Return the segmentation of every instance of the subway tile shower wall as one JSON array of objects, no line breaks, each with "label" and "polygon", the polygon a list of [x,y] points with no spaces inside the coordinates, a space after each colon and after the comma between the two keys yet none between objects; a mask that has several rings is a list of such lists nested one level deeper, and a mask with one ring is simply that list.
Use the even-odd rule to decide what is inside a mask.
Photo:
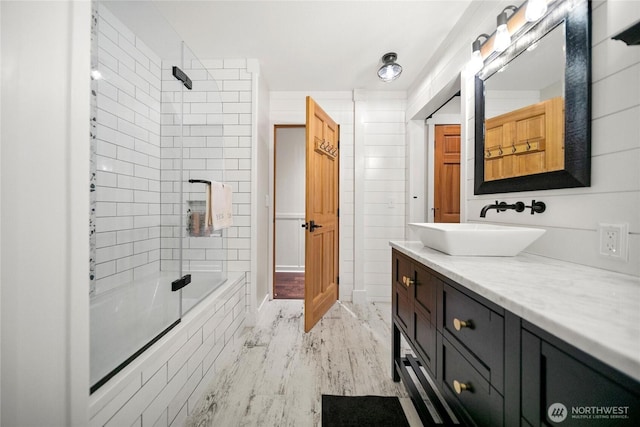
[{"label": "subway tile shower wall", "polygon": [[[227,271],[244,272],[250,270],[250,240],[252,76],[247,70],[247,60],[241,59],[200,61],[187,57],[181,67],[193,81],[193,90],[187,90],[172,76],[171,67],[179,64],[161,59],[103,6],[99,6],[100,20],[97,40],[99,68],[104,78],[97,81],[95,255],[95,293],[99,294],[161,270],[178,270],[179,257],[180,215],[185,215],[182,226],[186,228],[186,207],[181,207],[179,195],[181,180],[200,179],[226,182],[233,187],[234,227],[225,230],[227,243],[223,248],[222,239],[188,238],[184,239],[184,270],[220,270],[223,260],[227,260]],[[205,200],[203,184],[185,184],[184,202]],[[184,173],[180,176],[180,154]],[[183,135],[181,154],[179,135]]]},{"label": "subway tile shower wall", "polygon": [[[183,180],[198,179],[223,182],[232,186],[234,226],[225,230],[226,248],[221,246],[221,240],[192,237],[185,239],[183,256],[185,269],[208,270],[217,268],[216,260],[226,259],[228,272],[248,272],[250,268],[250,241],[251,166],[252,76],[247,70],[247,61],[243,59],[234,60],[193,60],[185,64],[184,70],[193,82],[193,90],[180,89],[181,84],[171,76],[171,64],[163,64],[162,137],[162,235],[163,247],[161,252],[162,268],[177,268],[179,237],[179,217],[181,210],[179,202],[180,108],[183,114],[182,132]],[[184,200],[205,201],[204,184],[185,184]],[[181,96],[185,100],[180,107]]]},{"label": "subway tile shower wall", "polygon": [[[217,181],[224,181],[222,101],[218,84],[209,74],[202,63],[196,59],[185,58],[184,63],[178,65],[189,77],[193,82],[192,90],[188,90],[172,74],[172,67],[177,64],[170,61],[163,62],[162,73],[163,91],[162,95],[161,134],[161,234],[162,238],[161,261],[163,270],[179,271],[180,266],[180,239],[185,235],[184,230],[187,226],[187,202],[205,202],[207,186],[201,183],[186,183],[190,179]],[[222,261],[226,256],[221,237],[200,236],[183,238],[183,270],[188,271],[201,270],[222,271]],[[181,205],[180,192],[184,187],[183,204]]]},{"label": "subway tile shower wall", "polygon": [[95,292],[100,293],[160,270],[160,177],[161,59],[104,7],[100,7],[100,23],[97,37],[98,51],[98,65],[103,78],[97,81],[96,167],[95,256]]}]

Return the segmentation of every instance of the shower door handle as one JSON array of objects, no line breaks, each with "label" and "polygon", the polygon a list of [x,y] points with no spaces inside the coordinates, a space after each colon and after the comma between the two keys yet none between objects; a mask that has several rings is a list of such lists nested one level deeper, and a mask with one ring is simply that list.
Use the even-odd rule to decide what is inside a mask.
[{"label": "shower door handle", "polygon": [[176,291],[184,287],[190,283],[191,283],[191,274],[187,274],[182,277],[172,282],[172,291]]}]

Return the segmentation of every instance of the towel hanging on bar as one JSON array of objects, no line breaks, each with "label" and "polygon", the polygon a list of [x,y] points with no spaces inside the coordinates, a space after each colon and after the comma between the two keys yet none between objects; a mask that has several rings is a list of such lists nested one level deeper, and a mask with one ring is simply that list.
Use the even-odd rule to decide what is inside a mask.
[{"label": "towel hanging on bar", "polygon": [[212,223],[214,231],[233,226],[232,207],[232,190],[231,185],[217,182],[212,182],[211,187],[211,195]]},{"label": "towel hanging on bar", "polygon": [[205,235],[208,235],[212,233],[214,229],[213,230],[212,199],[212,186],[211,182],[207,182],[205,192],[206,190],[206,197],[205,218],[205,222],[204,227],[205,231]]}]

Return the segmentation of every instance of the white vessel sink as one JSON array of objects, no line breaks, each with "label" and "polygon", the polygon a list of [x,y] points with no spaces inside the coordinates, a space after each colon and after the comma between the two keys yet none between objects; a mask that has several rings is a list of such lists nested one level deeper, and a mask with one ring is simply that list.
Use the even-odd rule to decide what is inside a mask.
[{"label": "white vessel sink", "polygon": [[514,256],[523,250],[545,233],[545,229],[506,226],[487,224],[465,223],[409,223],[410,228],[417,233],[424,246],[432,248],[450,255],[479,256]]}]

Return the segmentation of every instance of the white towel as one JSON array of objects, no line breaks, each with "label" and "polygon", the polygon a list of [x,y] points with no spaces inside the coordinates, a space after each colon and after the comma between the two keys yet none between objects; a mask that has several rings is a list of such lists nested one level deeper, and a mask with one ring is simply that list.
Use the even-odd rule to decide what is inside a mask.
[{"label": "white towel", "polygon": [[230,185],[217,182],[212,182],[211,189],[212,227],[213,225],[213,230],[218,230],[230,227],[233,225],[232,211],[232,190]]}]

